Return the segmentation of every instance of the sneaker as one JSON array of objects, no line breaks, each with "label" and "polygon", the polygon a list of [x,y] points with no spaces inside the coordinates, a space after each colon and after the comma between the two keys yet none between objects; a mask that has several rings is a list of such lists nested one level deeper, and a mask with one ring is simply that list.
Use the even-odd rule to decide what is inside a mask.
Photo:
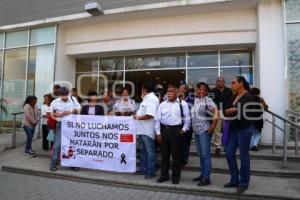
[{"label": "sneaker", "polygon": [[30,151],[25,151],[25,154],[31,157],[36,157],[36,154],[34,152]]},{"label": "sneaker", "polygon": [[57,171],[57,168],[55,167],[50,167],[50,171]]}]

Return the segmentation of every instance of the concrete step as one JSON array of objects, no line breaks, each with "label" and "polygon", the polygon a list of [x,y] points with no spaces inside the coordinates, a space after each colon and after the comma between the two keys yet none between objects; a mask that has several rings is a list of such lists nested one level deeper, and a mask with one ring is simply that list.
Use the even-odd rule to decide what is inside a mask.
[{"label": "concrete step", "polygon": [[248,190],[243,194],[237,197],[235,189],[226,189],[222,187],[229,179],[229,175],[225,174],[212,174],[212,185],[205,187],[198,187],[191,179],[199,175],[199,172],[183,171],[181,181],[179,185],[172,185],[170,181],[160,184],[156,183],[156,179],[146,180],[141,176],[132,174],[116,173],[111,173],[100,171],[83,169],[79,172],[74,172],[66,168],[61,168],[56,172],[49,172],[49,159],[45,158],[30,158],[23,156],[25,157],[20,157],[16,160],[13,159],[2,164],[2,170],[8,172],[27,174],[38,176],[41,176],[53,178],[66,179],[76,181],[81,181],[103,185],[112,185],[116,186],[155,191],[164,191],[178,193],[202,195],[234,199],[256,199],[289,200],[300,200],[300,192],[299,188],[300,184],[300,179],[292,178],[286,179],[288,178],[271,177],[267,178],[255,175],[251,177],[251,183]]},{"label": "concrete step", "polygon": [[[253,175],[269,177],[280,177],[295,178],[299,178],[300,180],[300,164],[299,162],[291,161],[288,162],[286,168],[282,168],[282,163],[281,161],[267,160],[257,160],[253,159],[252,161],[251,159],[251,172]],[[225,158],[221,157],[216,157],[218,158],[212,158],[212,172],[216,173],[220,173],[227,174],[229,173],[227,162]],[[194,171],[198,172],[200,169],[200,163],[199,158],[200,157],[191,155],[189,159],[189,163],[182,169],[185,171]],[[48,158],[49,160],[49,152],[42,151],[38,151],[40,152],[37,152],[37,156],[43,158]],[[158,166],[160,166],[161,161],[161,157],[158,153]],[[139,165],[139,158],[138,160],[138,167]]]},{"label": "concrete step", "polygon": [[[296,148],[295,147],[295,141],[291,142],[289,142],[288,147],[287,145],[288,150],[293,150],[294,152]],[[261,149],[272,149],[272,145],[270,144],[261,144],[259,145]],[[276,144],[276,149],[281,150],[283,149],[283,144]],[[300,152],[300,141],[298,141],[298,149]]]},{"label": "concrete step", "polygon": [[[251,159],[260,160],[273,160],[282,161],[283,159],[283,153],[282,149],[277,149],[273,155],[272,150],[273,149],[261,149],[258,151],[250,151]],[[295,155],[295,154],[294,150],[288,150],[287,155],[288,153],[288,160],[291,161],[296,161],[300,162],[300,155]],[[190,155],[197,156],[196,146],[195,145],[191,145],[190,150]],[[225,157],[225,152],[221,152],[221,154],[220,156],[216,156],[215,153],[215,147],[212,147],[211,151],[213,157]],[[237,156],[239,157],[239,152],[237,152]]]},{"label": "concrete step", "polygon": [[[282,161],[283,159],[283,155],[282,150],[277,150],[273,155],[272,150],[273,149],[259,149],[261,150],[255,152],[253,151],[250,152],[251,158],[253,160],[267,160]],[[48,152],[43,151],[42,148],[42,141],[40,140],[36,140],[38,141],[33,144],[33,149],[44,157],[48,155]],[[300,155],[295,155],[293,150],[289,150],[288,153],[288,162],[292,161],[299,162],[300,162]],[[193,156],[198,156],[197,154],[196,147],[193,143],[190,148],[190,155]],[[214,152],[215,152],[215,147],[212,147],[211,151],[212,156],[217,158],[222,157],[220,158],[225,158],[225,152],[221,152],[221,154],[220,156],[216,156]],[[237,157],[239,157],[239,153],[237,153]]]}]

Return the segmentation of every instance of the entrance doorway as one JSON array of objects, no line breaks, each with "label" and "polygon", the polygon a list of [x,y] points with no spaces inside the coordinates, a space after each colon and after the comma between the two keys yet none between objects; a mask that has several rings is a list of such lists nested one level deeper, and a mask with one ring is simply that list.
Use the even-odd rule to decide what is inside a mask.
[{"label": "entrance doorway", "polygon": [[[174,85],[179,86],[181,81],[185,81],[186,77],[186,71],[183,69],[177,69],[175,70],[157,70],[137,71],[132,71],[126,72],[125,79],[126,77],[126,82],[131,82],[134,87],[136,88],[131,88],[132,91],[135,91],[133,99],[139,100],[141,96],[141,87],[144,81],[151,81],[157,85],[161,85],[166,92],[168,85]],[[126,85],[130,87],[129,83]]]}]

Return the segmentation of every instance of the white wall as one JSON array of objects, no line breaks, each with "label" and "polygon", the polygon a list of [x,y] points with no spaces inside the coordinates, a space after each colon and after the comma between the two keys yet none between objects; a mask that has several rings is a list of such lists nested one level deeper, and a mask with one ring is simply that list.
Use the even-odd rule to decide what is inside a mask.
[{"label": "white wall", "polygon": [[[259,73],[261,94],[268,104],[270,110],[282,116],[285,116],[286,102],[285,64],[284,53],[284,27],[283,18],[280,0],[264,0],[259,3],[257,10],[258,20],[258,40],[256,50],[257,60],[259,65],[258,69]],[[272,140],[271,126],[267,123],[265,123],[265,127],[262,136],[262,143],[270,143]],[[282,135],[279,130],[278,133],[277,142],[282,142]],[[267,119],[271,119],[269,114],[266,114]]]},{"label": "white wall", "polygon": [[65,47],[65,31],[64,27],[60,25],[59,27],[58,25],[58,34],[57,41],[55,69],[55,82],[58,84],[64,83],[64,82],[68,84],[72,87],[75,87],[75,81],[76,63],[76,59],[67,55],[66,56]]},{"label": "white wall", "polygon": [[100,23],[85,25],[72,26],[66,29],[65,35],[66,49],[66,54],[70,55],[85,54],[101,52],[109,52],[127,50],[149,49],[154,48],[187,47],[211,45],[238,44],[256,43],[256,32],[257,22],[255,9],[244,9],[244,10],[221,12],[214,12],[198,14],[193,14],[180,16],[162,17],[134,20],[106,23]]}]

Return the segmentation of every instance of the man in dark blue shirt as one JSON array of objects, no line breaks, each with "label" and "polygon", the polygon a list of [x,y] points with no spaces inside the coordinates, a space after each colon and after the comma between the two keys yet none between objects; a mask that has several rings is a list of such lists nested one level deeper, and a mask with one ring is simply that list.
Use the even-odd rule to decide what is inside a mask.
[{"label": "man in dark blue shirt", "polygon": [[220,118],[215,129],[214,137],[213,138],[213,142],[216,147],[216,152],[215,150],[216,155],[220,155],[221,151],[221,137],[223,122],[222,117],[224,116],[224,112],[227,107],[228,107],[230,102],[233,97],[233,95],[232,90],[225,85],[225,81],[224,77],[218,77],[216,81],[216,86],[215,88],[211,90],[211,94],[214,101],[216,105],[217,105],[220,112]]}]

